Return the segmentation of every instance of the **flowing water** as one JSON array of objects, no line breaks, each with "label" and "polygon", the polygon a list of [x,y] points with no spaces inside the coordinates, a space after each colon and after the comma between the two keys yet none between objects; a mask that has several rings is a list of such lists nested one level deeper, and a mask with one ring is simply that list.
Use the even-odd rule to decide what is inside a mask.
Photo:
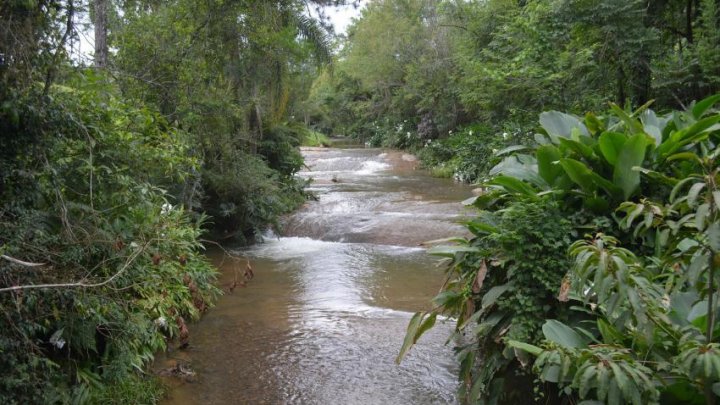
[{"label": "flowing water", "polygon": [[464,229],[456,223],[465,215],[459,202],[470,196],[470,189],[447,180],[432,178],[415,168],[414,157],[397,152],[374,149],[303,149],[307,169],[298,175],[313,179],[310,188],[318,197],[287,219],[282,237],[268,236],[264,243],[233,252],[242,259],[223,259],[219,253],[213,256],[222,270],[221,285],[231,285],[237,271],[243,271],[248,262],[254,268],[255,278],[244,288],[238,288],[222,297],[216,306],[191,328],[190,348],[170,353],[163,364],[188,363],[198,374],[194,382],[173,381],[168,404],[434,404],[455,403],[457,384],[451,345],[444,345],[452,328],[450,322],[441,323],[424,336],[399,366],[394,363],[412,312],[426,309],[443,280],[443,268],[418,245],[424,241],[462,234]]}]

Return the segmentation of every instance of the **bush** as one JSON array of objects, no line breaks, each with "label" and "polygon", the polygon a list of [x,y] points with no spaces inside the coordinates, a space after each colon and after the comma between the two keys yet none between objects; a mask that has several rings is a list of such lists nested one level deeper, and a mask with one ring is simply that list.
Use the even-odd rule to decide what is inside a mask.
[{"label": "bush", "polygon": [[448,137],[435,140],[429,140],[419,152],[419,156],[424,166],[430,169],[434,173],[440,173],[442,177],[452,177],[459,181],[468,182],[480,182],[488,177],[490,169],[500,162],[502,158],[496,154],[508,146],[518,144],[529,143],[524,131],[516,128],[513,132],[501,131],[479,124],[460,128],[457,132],[450,133]]},{"label": "bush", "polygon": [[[170,127],[158,113],[125,105],[106,92],[56,87],[46,99],[32,93],[3,101],[0,119],[0,168],[0,254],[0,308],[4,315],[0,322],[0,396],[8,403],[54,403],[85,402],[105,396],[111,387],[124,381],[142,380],[141,373],[157,351],[165,349],[169,338],[187,339],[186,321],[198,318],[219,292],[214,286],[215,271],[202,254],[199,242],[203,218],[195,219],[164,190],[179,190],[200,162],[189,156],[187,135]],[[8,258],[43,264],[33,267]]]}]

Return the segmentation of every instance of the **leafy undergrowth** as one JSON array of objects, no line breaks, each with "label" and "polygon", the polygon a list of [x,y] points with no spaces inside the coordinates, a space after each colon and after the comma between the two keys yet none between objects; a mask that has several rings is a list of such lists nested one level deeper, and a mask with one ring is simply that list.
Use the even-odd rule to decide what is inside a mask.
[{"label": "leafy undergrowth", "polygon": [[720,359],[717,290],[720,280],[720,113],[713,108],[720,100],[720,94],[693,104],[688,110],[659,115],[644,106],[635,111],[625,111],[614,105],[604,117],[588,113],[584,118],[554,111],[540,114],[541,127],[534,146],[517,148],[490,171],[491,178],[483,184],[484,193],[471,202],[481,210],[478,217],[465,224],[475,237],[455,240],[455,245],[435,248],[430,252],[449,259],[448,278],[431,311],[416,314],[410,324],[398,362],[425,331],[432,326],[438,313],[457,317],[456,334],[465,336],[466,345],[457,348],[463,399],[469,403],[555,403],[602,403],[617,404],[680,403],[699,404],[716,402],[720,392]]},{"label": "leafy undergrowth", "polygon": [[332,145],[332,143],[329,138],[325,135],[319,132],[312,130],[307,130],[303,138],[302,142],[302,146],[319,147],[328,147]]},{"label": "leafy undergrowth", "polygon": [[0,202],[0,310],[0,395],[4,403],[68,403],[103,402],[150,403],[161,394],[155,382],[145,374],[146,364],[175,337],[181,341],[188,339],[187,323],[199,317],[211,304],[220,291],[213,285],[217,274],[203,254],[199,241],[203,219],[176,204],[165,190],[177,188],[199,163],[188,155],[187,135],[167,125],[163,118],[149,110],[131,107],[111,97],[75,89],[56,87],[42,105],[33,93],[4,102],[0,120],[0,132],[15,136],[0,138],[0,182],[3,186]]}]

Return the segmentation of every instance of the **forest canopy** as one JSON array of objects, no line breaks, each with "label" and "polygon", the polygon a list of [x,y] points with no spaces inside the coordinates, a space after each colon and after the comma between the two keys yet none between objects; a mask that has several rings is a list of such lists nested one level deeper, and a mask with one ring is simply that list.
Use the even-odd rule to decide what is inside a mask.
[{"label": "forest canopy", "polygon": [[[3,403],[149,403],[161,398],[160,385],[145,369],[157,351],[188,340],[187,324],[208,308],[220,292],[215,285],[215,271],[203,254],[203,235],[221,241],[248,242],[306,199],[301,182],[292,176],[303,164],[297,147],[307,133],[298,111],[317,67],[329,62],[328,32],[321,21],[306,16],[306,7],[326,2],[280,1],[211,1],[13,0],[0,2],[0,310],[0,397]],[[94,37],[95,50],[88,61],[75,51],[82,37]],[[92,24],[82,25],[86,16]]]}]

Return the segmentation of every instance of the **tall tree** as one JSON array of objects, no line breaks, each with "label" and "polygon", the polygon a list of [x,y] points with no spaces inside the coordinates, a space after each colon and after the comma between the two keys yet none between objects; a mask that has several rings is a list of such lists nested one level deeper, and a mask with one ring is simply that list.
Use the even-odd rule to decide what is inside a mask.
[{"label": "tall tree", "polygon": [[94,55],[94,62],[96,67],[101,68],[105,68],[108,63],[108,44],[107,40],[108,30],[108,0],[93,0],[93,12],[94,36],[95,42],[94,46],[95,50]]}]

